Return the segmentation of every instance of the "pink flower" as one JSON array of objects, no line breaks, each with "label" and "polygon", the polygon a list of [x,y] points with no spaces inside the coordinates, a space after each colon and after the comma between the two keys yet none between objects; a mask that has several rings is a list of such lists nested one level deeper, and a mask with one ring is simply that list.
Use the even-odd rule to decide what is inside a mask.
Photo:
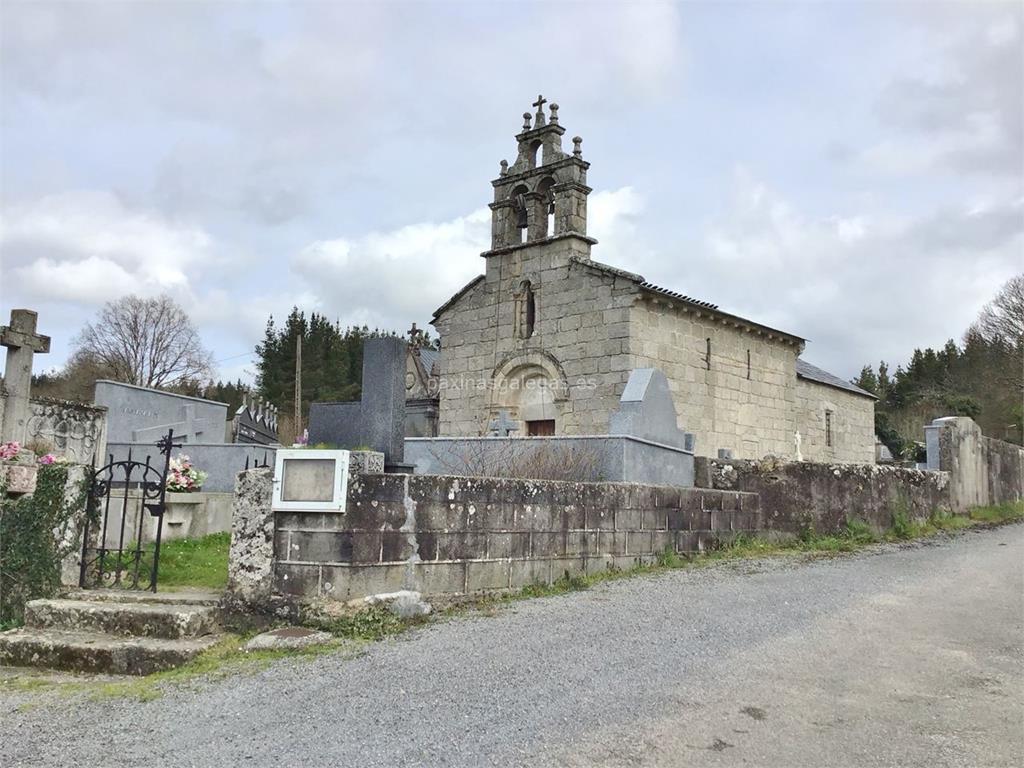
[{"label": "pink flower", "polygon": [[6,460],[11,459],[18,455],[21,450],[20,442],[15,441],[0,444],[0,460]]},{"label": "pink flower", "polygon": [[47,454],[38,458],[38,463],[44,465],[50,465],[56,463],[56,458],[53,454]]}]

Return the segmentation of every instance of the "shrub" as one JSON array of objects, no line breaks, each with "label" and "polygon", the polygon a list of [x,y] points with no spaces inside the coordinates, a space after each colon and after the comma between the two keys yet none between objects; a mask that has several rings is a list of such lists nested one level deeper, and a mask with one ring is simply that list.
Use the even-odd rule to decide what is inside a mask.
[{"label": "shrub", "polygon": [[86,486],[84,480],[78,492],[67,493],[69,467],[56,463],[39,466],[35,493],[17,498],[8,498],[0,487],[0,627],[18,626],[22,623],[25,603],[30,600],[52,596],[61,588],[61,561],[78,547],[80,543],[74,536],[67,535],[76,527],[76,519],[84,511]]},{"label": "shrub", "polygon": [[539,480],[586,482],[597,482],[601,480],[601,457],[597,451],[584,445],[570,444],[555,445],[548,443],[514,439],[503,441],[469,441],[452,454],[434,450],[432,454],[445,474],[466,476],[516,478]]}]

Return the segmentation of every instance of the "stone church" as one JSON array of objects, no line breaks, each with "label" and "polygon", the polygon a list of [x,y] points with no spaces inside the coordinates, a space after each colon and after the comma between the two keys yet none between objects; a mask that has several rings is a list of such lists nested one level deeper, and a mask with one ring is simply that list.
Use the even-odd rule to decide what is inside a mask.
[{"label": "stone church", "polygon": [[668,377],[681,428],[696,435],[696,454],[713,456],[725,448],[738,458],[758,458],[768,455],[809,460],[870,463],[874,461],[874,396],[800,359],[804,338],[725,311],[714,304],[648,283],[641,275],[594,261],[590,255],[597,241],[587,235],[588,168],[579,135],[566,152],[557,104],[538,98],[516,138],[518,153],[512,165],[503,160],[493,187],[491,248],[482,254],[486,272],[471,281],[436,311],[432,322],[440,336],[438,433],[443,436],[487,435],[490,422],[504,412],[514,421],[517,436],[604,434],[632,369],[656,367]]}]

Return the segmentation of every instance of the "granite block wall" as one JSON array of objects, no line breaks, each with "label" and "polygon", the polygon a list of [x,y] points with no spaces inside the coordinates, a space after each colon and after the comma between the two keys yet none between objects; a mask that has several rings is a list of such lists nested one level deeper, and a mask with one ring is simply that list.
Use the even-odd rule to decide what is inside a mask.
[{"label": "granite block wall", "polygon": [[[441,358],[439,434],[447,436],[479,436],[487,433],[488,421],[504,410],[514,419],[553,419],[556,435],[606,434],[610,414],[615,411],[630,371],[636,366],[629,349],[629,309],[637,290],[633,280],[586,266],[589,247],[581,251],[582,241],[570,237],[511,250],[508,254],[488,258],[486,276],[450,310],[433,321],[445,345]],[[536,327],[530,338],[518,338],[515,332],[519,307],[515,297],[524,281],[529,281],[535,297]],[[524,382],[535,376],[543,376],[559,388],[541,412],[524,398]]]},{"label": "granite block wall", "polygon": [[[869,398],[798,377],[795,388],[795,408],[796,428],[802,436],[801,451],[804,460],[814,462],[832,462],[874,464],[875,439],[874,422],[874,401]],[[828,445],[826,434],[826,413],[830,414],[832,445]]]},{"label": "granite block wall", "polygon": [[894,512],[901,512],[914,519],[924,520],[937,510],[951,510],[948,473],[926,471],[881,465],[829,464],[806,462],[786,462],[770,459],[758,461],[740,460],[720,460],[697,456],[695,460],[697,482],[717,489],[758,494],[765,531],[797,533],[809,528],[824,534],[842,531],[848,519],[865,521],[879,532],[892,527]]},{"label": "granite block wall", "polygon": [[675,307],[667,302],[639,301],[631,308],[630,341],[634,366],[659,368],[668,379],[676,406],[679,427],[695,434],[700,453],[713,456],[720,449],[730,449],[737,458],[759,458],[766,455],[792,456],[795,450],[796,361],[800,348],[780,338],[753,332],[707,312]]},{"label": "granite block wall", "polygon": [[970,417],[948,417],[937,419],[925,428],[929,467],[950,473],[950,507],[958,511],[964,511],[972,507],[1018,501],[1024,496],[1024,450],[1019,446],[983,435],[979,426]]},{"label": "granite block wall", "polygon": [[430,595],[455,594],[519,588],[532,583],[550,583],[568,573],[585,573],[652,562],[663,552],[694,553],[713,546],[716,541],[743,532],[755,533],[763,526],[757,496],[746,493],[618,483],[585,483],[391,474],[358,476],[350,483],[346,513],[275,513],[274,518],[274,590],[290,597],[346,600],[408,588]]}]

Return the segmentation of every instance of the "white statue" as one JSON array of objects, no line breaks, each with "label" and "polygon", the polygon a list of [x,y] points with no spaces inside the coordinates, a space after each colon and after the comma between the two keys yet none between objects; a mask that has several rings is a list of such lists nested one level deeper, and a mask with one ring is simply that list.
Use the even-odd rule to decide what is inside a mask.
[{"label": "white statue", "polygon": [[797,430],[794,437],[795,445],[795,457],[797,462],[802,462],[803,460],[801,449],[802,438],[800,433]]}]

